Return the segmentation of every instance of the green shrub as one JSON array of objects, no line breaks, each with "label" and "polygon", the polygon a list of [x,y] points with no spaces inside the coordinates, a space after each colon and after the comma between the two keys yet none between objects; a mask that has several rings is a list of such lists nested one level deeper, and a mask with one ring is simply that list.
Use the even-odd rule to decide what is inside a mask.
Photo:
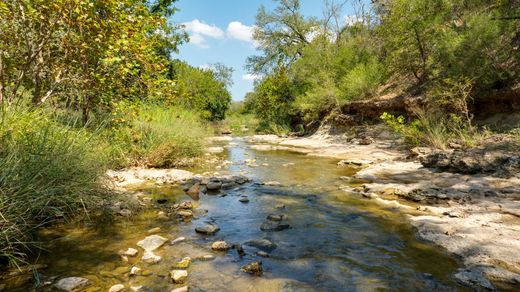
[{"label": "green shrub", "polygon": [[12,109],[1,114],[0,126],[0,259],[14,265],[25,259],[27,253],[34,250],[38,244],[31,238],[34,230],[51,222],[57,218],[67,218],[93,206],[99,195],[104,193],[105,189],[99,178],[105,171],[104,161],[95,154],[95,142],[86,130],[68,127],[54,121],[51,116],[39,111],[30,112],[23,110]]},{"label": "green shrub", "polygon": [[385,79],[385,69],[382,64],[374,60],[367,63],[361,63],[357,65],[345,75],[342,79],[340,86],[342,93],[343,100],[363,99],[372,96]]}]

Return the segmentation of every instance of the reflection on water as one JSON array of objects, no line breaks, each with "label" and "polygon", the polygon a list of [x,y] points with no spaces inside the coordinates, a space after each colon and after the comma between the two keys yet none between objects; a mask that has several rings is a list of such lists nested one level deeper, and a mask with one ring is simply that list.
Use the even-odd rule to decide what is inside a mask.
[{"label": "reflection on water", "polygon": [[[410,227],[400,214],[339,190],[340,176],[351,176],[356,171],[346,168],[337,168],[333,159],[315,158],[293,153],[276,151],[262,152],[251,150],[245,142],[237,138],[225,154],[232,163],[226,171],[235,174],[244,173],[256,182],[225,192],[226,196],[208,195],[200,197],[198,217],[190,222],[178,222],[174,219],[158,219],[156,210],[146,211],[131,220],[96,226],[65,226],[46,231],[45,237],[51,240],[40,260],[50,266],[43,271],[47,276],[84,276],[96,282],[88,291],[106,291],[110,286],[120,283],[130,286],[146,285],[156,291],[167,291],[179,286],[171,283],[168,274],[174,263],[186,256],[195,259],[188,269],[190,291],[270,291],[317,290],[321,291],[378,290],[461,290],[450,277],[457,267],[455,262],[431,247],[415,240]],[[149,265],[139,262],[140,255],[124,263],[117,254],[118,250],[135,247],[137,242],[147,236],[147,230],[161,226],[161,235],[172,240],[182,235],[188,239],[182,243],[162,246],[156,253],[164,258],[159,264]],[[213,241],[224,240],[232,244],[242,244],[253,239],[267,239],[277,245],[267,258],[256,256],[257,249],[244,245],[246,255],[241,258],[234,249],[225,252],[212,252],[210,246]],[[150,186],[143,189],[154,194],[154,198],[168,198],[170,203],[190,199],[177,187],[160,187]],[[259,229],[268,214],[284,214],[291,229],[276,232],[264,232]],[[194,226],[206,221],[216,222],[222,228],[215,236],[202,236],[194,232]],[[239,271],[241,266],[257,260],[262,260],[264,271],[263,277],[253,277]],[[145,275],[129,277],[130,268],[135,265],[143,269]],[[259,184],[264,181],[279,181],[283,186],[271,187]],[[196,259],[211,253],[217,257],[210,262]],[[240,195],[248,195],[250,202],[245,204],[238,201]],[[253,159],[259,167],[249,167],[245,161]],[[283,203],[285,209],[275,208]]]}]

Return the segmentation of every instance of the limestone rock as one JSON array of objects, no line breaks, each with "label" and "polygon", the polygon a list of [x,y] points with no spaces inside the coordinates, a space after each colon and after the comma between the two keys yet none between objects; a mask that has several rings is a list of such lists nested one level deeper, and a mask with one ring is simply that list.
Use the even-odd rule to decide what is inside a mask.
[{"label": "limestone rock", "polygon": [[231,248],[227,242],[223,241],[215,241],[217,242],[213,242],[211,246],[212,250],[221,251],[225,251]]},{"label": "limestone rock", "polygon": [[141,260],[149,264],[155,264],[161,261],[162,259],[162,257],[154,254],[152,251],[145,251],[144,255],[142,256]]},{"label": "limestone rock", "polygon": [[119,292],[124,290],[125,288],[126,287],[122,284],[117,284],[115,285],[114,285],[110,288],[108,292]]},{"label": "limestone rock", "polygon": [[174,270],[170,272],[170,276],[174,283],[180,284],[185,282],[188,276],[188,272],[185,270]]},{"label": "limestone rock", "polygon": [[53,286],[59,290],[64,291],[77,291],[91,285],[91,281],[85,278],[77,277],[69,277],[61,279]]},{"label": "limestone rock", "polygon": [[146,251],[153,251],[157,249],[163,245],[164,243],[168,241],[168,239],[158,235],[151,235],[142,240],[137,243],[138,246],[142,248]]},{"label": "limestone rock", "polygon": [[189,291],[189,287],[187,286],[183,286],[185,287],[176,288],[170,291],[173,292],[187,292]]}]

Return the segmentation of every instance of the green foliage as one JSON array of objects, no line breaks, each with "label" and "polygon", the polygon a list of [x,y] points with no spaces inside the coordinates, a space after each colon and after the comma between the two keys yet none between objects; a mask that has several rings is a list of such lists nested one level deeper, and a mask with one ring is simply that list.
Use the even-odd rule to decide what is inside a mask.
[{"label": "green foliage", "polygon": [[173,64],[173,73],[177,83],[175,87],[179,96],[172,102],[189,109],[193,109],[199,111],[202,117],[212,121],[221,120],[225,118],[225,114],[229,107],[231,100],[231,96],[227,88],[231,81],[230,77],[232,72],[232,68],[228,68],[220,64],[213,68],[205,69],[201,69],[193,67],[182,61],[175,61]]},{"label": "green foliage", "polygon": [[186,39],[185,33],[180,33],[178,27],[170,25],[166,17],[175,11],[171,4],[175,1],[117,0],[96,1],[92,0],[77,1],[73,0],[44,1],[40,0],[14,0],[4,2],[0,11],[0,82],[0,104],[9,106],[15,103],[30,103],[37,105],[52,103],[71,109],[81,109],[84,123],[88,120],[90,111],[97,108],[110,108],[113,102],[124,100],[157,99],[164,100],[170,98],[173,92],[173,82],[167,78],[167,66],[171,53],[177,50],[177,46]]},{"label": "green foliage", "polygon": [[106,171],[104,161],[94,150],[97,144],[86,130],[73,128],[55,122],[51,116],[39,111],[27,111],[18,109],[2,113],[0,122],[0,262],[5,260],[14,265],[26,259],[26,253],[37,248],[37,244],[32,238],[32,232],[37,228],[52,222],[57,218],[68,217],[94,205],[99,195],[105,193],[104,187],[98,178]]},{"label": "green foliage", "polygon": [[253,104],[254,111],[260,120],[260,124],[259,126],[263,131],[272,129],[274,125],[278,125],[283,128],[288,128],[291,122],[291,116],[293,96],[291,94],[292,86],[286,73],[282,70],[273,75],[268,76],[259,82],[255,87],[255,92]]},{"label": "green foliage", "polygon": [[[512,87],[520,80],[518,42],[520,24],[518,16],[519,8],[509,0],[488,1],[444,0],[439,1],[421,0],[400,0],[372,1],[372,11],[356,16],[356,21],[349,23],[341,19],[343,5],[327,1],[323,19],[306,18],[301,15],[299,0],[285,1],[279,0],[276,8],[270,12],[263,8],[259,9],[254,37],[264,54],[248,58],[248,67],[252,73],[263,75],[265,84],[271,83],[270,79],[283,71],[289,85],[279,98],[272,97],[277,94],[273,89],[267,94],[264,86],[256,86],[255,97],[270,95],[269,100],[277,101],[273,107],[290,110],[270,111],[270,116],[263,113],[259,115],[261,123],[268,124],[288,125],[287,120],[298,120],[305,123],[322,119],[325,115],[344,103],[358,99],[371,98],[377,94],[378,88],[390,79],[400,88],[408,89],[413,94],[424,94],[432,105],[446,109],[444,116],[457,115],[471,128],[471,115],[468,104],[473,98],[495,89]],[[258,90],[264,90],[259,96]],[[428,114],[436,116],[437,112]]]}]

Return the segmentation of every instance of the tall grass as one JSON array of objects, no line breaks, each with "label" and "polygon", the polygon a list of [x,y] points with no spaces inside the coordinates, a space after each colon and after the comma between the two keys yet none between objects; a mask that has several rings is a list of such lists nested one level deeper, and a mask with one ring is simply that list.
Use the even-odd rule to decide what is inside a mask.
[{"label": "tall grass", "polygon": [[235,112],[227,115],[225,120],[221,122],[218,126],[223,129],[228,129],[232,131],[233,135],[238,136],[243,136],[250,135],[254,134],[259,125],[259,122],[255,115],[251,113],[241,113]]},{"label": "tall grass", "polygon": [[68,127],[54,121],[52,117],[40,111],[29,111],[17,109],[12,110],[1,113],[0,125],[0,261],[15,265],[26,259],[27,253],[35,249],[37,244],[32,237],[33,232],[39,227],[47,224],[59,218],[66,218],[90,207],[98,196],[106,191],[99,179],[104,172],[104,163],[95,154],[95,142],[86,130]]},{"label": "tall grass", "polygon": [[137,113],[132,119],[126,119],[122,123],[120,118],[115,119],[116,123],[101,134],[101,141],[105,146],[105,151],[110,157],[111,167],[118,168],[139,165],[154,167],[170,167],[185,166],[191,164],[193,159],[201,155],[203,151],[204,138],[212,134],[210,128],[196,113],[178,107],[168,108],[151,105],[142,105],[135,109]]}]

